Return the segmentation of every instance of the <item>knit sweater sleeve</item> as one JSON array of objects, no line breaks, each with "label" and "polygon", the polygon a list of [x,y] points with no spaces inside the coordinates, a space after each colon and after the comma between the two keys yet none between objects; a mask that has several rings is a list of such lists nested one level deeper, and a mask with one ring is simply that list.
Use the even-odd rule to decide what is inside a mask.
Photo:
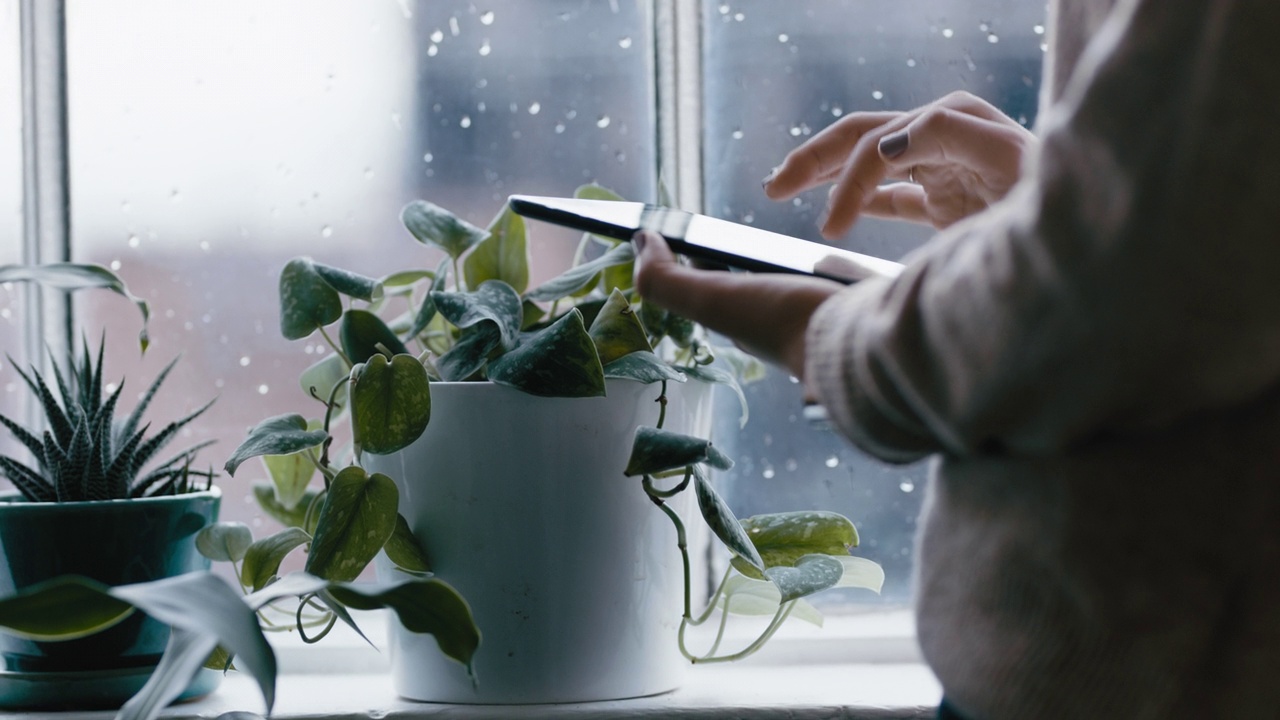
[{"label": "knit sweater sleeve", "polygon": [[1122,1],[1087,48],[1061,98],[1041,114],[1042,147],[1006,200],[941,234],[911,257],[896,280],[864,282],[830,298],[812,318],[808,329],[806,379],[824,401],[836,425],[865,449],[891,461],[908,461],[934,452],[1051,454],[1100,436],[1146,432],[1199,412],[1244,402],[1280,379],[1280,93],[1280,74],[1271,69],[1272,30],[1280,26],[1280,4],[1263,0]]}]

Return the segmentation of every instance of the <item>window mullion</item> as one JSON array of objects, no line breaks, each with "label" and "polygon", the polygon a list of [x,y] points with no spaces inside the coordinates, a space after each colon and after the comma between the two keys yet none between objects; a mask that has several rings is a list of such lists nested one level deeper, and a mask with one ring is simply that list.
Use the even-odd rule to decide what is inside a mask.
[{"label": "window mullion", "polygon": [[656,52],[658,83],[658,138],[660,169],[676,206],[691,211],[702,211],[702,101],[703,83],[701,63],[701,36],[700,3],[687,0],[659,0],[657,4]]},{"label": "window mullion", "polygon": [[[20,11],[22,97],[23,174],[23,238],[22,261],[29,264],[65,261],[70,259],[70,208],[65,19],[65,2],[61,0],[21,0]],[[44,348],[48,348],[54,357],[64,357],[72,339],[71,306],[67,293],[44,293],[35,285],[28,283],[26,293],[25,352],[33,363],[45,355]]]}]

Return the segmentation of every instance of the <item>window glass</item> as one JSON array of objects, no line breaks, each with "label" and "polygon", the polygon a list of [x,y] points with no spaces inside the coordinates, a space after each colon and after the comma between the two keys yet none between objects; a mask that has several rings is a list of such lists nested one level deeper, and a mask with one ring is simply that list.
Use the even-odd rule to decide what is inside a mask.
[{"label": "window glass", "polygon": [[[21,260],[22,236],[22,200],[21,179],[22,159],[19,18],[17,0],[0,0],[0,265],[15,263]],[[7,354],[20,362],[24,359],[23,336],[23,288],[16,284],[0,285],[0,414],[25,423],[25,392],[20,379],[11,366]],[[6,433],[0,434],[0,454],[22,458],[20,446]]]},{"label": "window glass", "polygon": [[[957,89],[984,97],[1026,125],[1034,121],[1044,37],[1044,3],[1015,0],[798,0],[782,3],[761,0],[707,1],[703,3],[705,92],[703,148],[706,208],[710,214],[818,241],[817,227],[827,188],[815,189],[792,202],[775,203],[764,198],[759,181],[795,146],[850,111],[910,109]],[[865,591],[844,590],[818,597],[826,602],[903,604],[908,600],[913,535],[925,477],[924,465],[900,467],[879,463],[850,448],[838,435],[810,427],[801,416],[801,393],[793,379],[773,371],[766,381],[746,387],[752,419],[739,434],[728,407],[718,434],[738,464],[722,477],[730,502],[738,514],[817,508],[840,511],[855,521],[863,538],[858,553],[882,563],[886,572],[885,590],[879,598]],[[842,247],[896,259],[929,238],[929,230],[862,219]]]},{"label": "window glass", "polygon": [[[487,225],[511,193],[567,194],[593,180],[632,197],[652,197],[655,184],[651,11],[647,2],[514,1],[347,2],[226,0],[215,4],[127,0],[72,0],[68,4],[74,256],[116,268],[133,290],[153,303],[152,347],[140,362],[135,338],[140,319],[117,297],[79,298],[78,310],[90,337],[108,327],[108,375],[129,374],[130,386],[140,391],[164,364],[180,353],[183,357],[148,414],[156,421],[177,417],[217,395],[217,404],[186,440],[217,439],[201,459],[219,469],[249,426],[270,415],[314,407],[298,387],[297,374],[329,350],[321,340],[285,341],[278,331],[277,277],[284,262],[298,254],[374,276],[405,267],[434,268],[441,256],[414,242],[398,221],[401,207],[418,197],[448,207],[476,225]],[[266,476],[255,460],[231,478],[223,476],[224,518],[262,524],[247,488]],[[559,272],[578,238],[532,226],[535,282]]]}]

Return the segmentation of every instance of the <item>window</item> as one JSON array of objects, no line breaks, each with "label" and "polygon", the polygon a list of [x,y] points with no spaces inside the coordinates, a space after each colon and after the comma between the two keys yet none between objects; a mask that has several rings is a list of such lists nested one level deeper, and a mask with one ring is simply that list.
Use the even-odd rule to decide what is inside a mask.
[{"label": "window", "polygon": [[[112,266],[153,307],[152,348],[137,368],[137,315],[121,298],[82,293],[75,308],[91,338],[104,325],[108,333],[107,375],[118,379],[128,367],[135,392],[175,355],[183,357],[149,414],[156,420],[179,416],[217,394],[219,401],[186,441],[219,440],[201,458],[218,468],[252,422],[306,403],[295,377],[328,349],[320,342],[285,342],[278,332],[276,280],[284,261],[301,254],[373,275],[402,266],[412,252],[429,268],[439,259],[413,242],[399,224],[399,208],[414,198],[432,199],[477,224],[487,223],[510,193],[565,194],[593,180],[635,200],[657,198],[664,114],[675,106],[657,92],[660,9],[696,12],[701,68],[691,81],[701,91],[678,101],[700,106],[700,168],[662,168],[668,181],[697,182],[709,214],[814,239],[824,189],[783,204],[764,200],[758,181],[794,146],[849,111],[910,108],[956,88],[980,94],[1027,124],[1033,123],[1043,43],[1043,3],[1012,0],[706,0],[696,5],[678,0],[519,0],[352,3],[335,0],[225,1],[215,5],[151,0],[68,0],[67,11],[73,259]],[[923,486],[923,467],[891,467],[869,460],[832,434],[809,427],[800,416],[799,390],[787,376],[773,371],[766,381],[747,387],[752,421],[739,433],[730,397],[716,436],[739,464],[720,479],[738,515],[806,508],[830,508],[854,518],[864,538],[861,553],[885,565],[888,580],[879,600],[864,592],[827,602],[902,605],[908,600],[912,538]],[[17,0],[0,2],[0,263],[20,259],[20,177]],[[929,231],[867,220],[843,244],[868,253],[897,258],[927,239]],[[266,476],[251,462],[234,479],[222,477],[224,518],[266,526],[248,489]],[[576,243],[569,233],[534,227],[534,275],[544,279],[555,273]],[[0,345],[17,348],[21,292],[0,286]],[[9,414],[22,394],[7,363],[0,366],[0,402]]]},{"label": "window", "polygon": [[[18,0],[0,0],[0,265],[20,262],[22,254],[22,152]],[[0,286],[0,347],[4,352],[0,353],[0,413],[16,419],[25,419],[25,389],[4,353],[11,354],[17,359],[24,354],[17,350],[23,345],[24,312],[23,291],[19,285]],[[0,439],[0,454],[16,454],[21,447],[5,433]]]}]

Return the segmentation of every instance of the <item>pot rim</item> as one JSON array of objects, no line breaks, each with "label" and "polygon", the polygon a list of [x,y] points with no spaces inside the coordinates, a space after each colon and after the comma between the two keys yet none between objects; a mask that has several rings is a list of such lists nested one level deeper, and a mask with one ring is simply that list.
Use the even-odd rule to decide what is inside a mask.
[{"label": "pot rim", "polygon": [[26,500],[17,489],[0,490],[0,508],[11,507],[80,509],[93,508],[118,507],[127,504],[164,504],[203,499],[220,499],[223,493],[219,486],[213,485],[208,489],[174,495],[93,501],[55,502],[31,502]]}]

